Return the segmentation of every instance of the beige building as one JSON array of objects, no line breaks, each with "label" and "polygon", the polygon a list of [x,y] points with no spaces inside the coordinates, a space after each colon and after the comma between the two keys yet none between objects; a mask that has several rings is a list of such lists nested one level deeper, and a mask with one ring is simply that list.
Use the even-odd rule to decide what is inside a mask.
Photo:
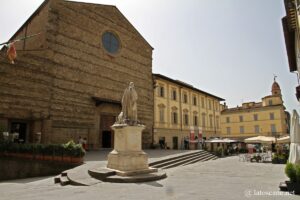
[{"label": "beige building", "polygon": [[153,120],[153,90],[152,67],[152,48],[134,27],[115,6],[59,0],[45,0],[41,6],[33,13],[12,37],[10,41],[34,34],[40,33],[39,35],[16,43],[17,52],[18,56],[14,64],[10,64],[5,56],[6,52],[2,49],[0,59],[0,127],[1,131],[18,132],[20,140],[24,142],[34,142],[36,133],[41,132],[42,143],[64,143],[71,139],[77,141],[79,136],[87,138],[90,148],[113,147],[114,134],[110,127],[115,122],[115,118],[121,111],[121,100],[124,90],[132,80],[139,95],[138,106],[139,119],[148,127],[143,132],[143,147],[149,147],[152,142]]},{"label": "beige building", "polygon": [[219,135],[221,131],[220,120],[220,115],[221,107],[220,102],[225,100],[221,98],[203,91],[196,88],[191,85],[185,83],[178,80],[174,80],[168,77],[158,74],[154,74],[153,76],[156,88],[154,92],[154,143],[158,143],[159,139],[163,139],[168,147],[172,149],[178,149],[181,147],[184,137],[189,136],[191,129],[194,129],[196,136],[198,131],[199,127],[202,129],[203,137],[209,138],[210,137],[215,137]]},{"label": "beige building", "polygon": [[250,137],[259,136],[274,136],[278,137],[289,133],[288,123],[289,121],[289,116],[284,107],[282,98],[281,91],[279,84],[274,80],[272,87],[272,94],[268,96],[262,98],[262,102],[248,102],[234,108],[225,108],[221,113],[221,137],[225,138],[242,139]]}]

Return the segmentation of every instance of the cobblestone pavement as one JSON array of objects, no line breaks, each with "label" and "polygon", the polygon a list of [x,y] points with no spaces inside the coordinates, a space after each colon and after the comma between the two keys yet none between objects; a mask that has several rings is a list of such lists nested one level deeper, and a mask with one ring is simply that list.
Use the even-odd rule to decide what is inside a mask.
[{"label": "cobblestone pavement", "polygon": [[[278,186],[281,181],[288,180],[284,173],[284,165],[276,165],[268,163],[254,163],[240,162],[237,156],[232,157],[222,158],[217,160],[193,164],[188,166],[173,168],[166,171],[168,176],[166,179],[154,182],[121,184],[117,183],[100,183],[89,187],[77,186],[61,186],[53,183],[53,177],[29,179],[9,181],[0,183],[0,200],[12,200],[16,199],[29,200],[43,200],[62,199],[66,200],[87,199],[116,199],[120,200],[125,199],[133,200],[138,199],[184,199],[217,200],[246,199],[253,199],[257,200],[262,199],[282,200],[289,199],[300,199],[300,196],[278,194],[279,190]],[[162,152],[158,151],[152,152],[148,152],[150,157],[157,157],[161,155],[167,156],[172,152]],[[90,160],[94,160],[91,153]]]}]

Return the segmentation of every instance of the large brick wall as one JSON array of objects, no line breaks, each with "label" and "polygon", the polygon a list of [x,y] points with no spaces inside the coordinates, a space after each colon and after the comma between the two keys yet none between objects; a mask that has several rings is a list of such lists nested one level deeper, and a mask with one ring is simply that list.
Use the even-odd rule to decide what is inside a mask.
[{"label": "large brick wall", "polygon": [[[11,65],[1,59],[0,68],[5,75],[0,78],[1,87],[0,94],[5,99],[1,98],[0,115],[2,112],[2,117],[26,119],[32,119],[32,113],[38,113],[36,118],[40,119],[41,126],[44,130],[44,142],[64,142],[71,138],[75,139],[80,135],[89,137],[90,143],[99,144],[99,116],[104,113],[109,112],[116,115],[119,109],[112,105],[107,108],[96,107],[92,97],[108,99],[115,101],[120,101],[124,90],[128,85],[130,81],[134,82],[139,96],[138,103],[138,112],[139,118],[147,127],[143,136],[144,147],[148,146],[152,139],[153,115],[152,52],[152,48],[125,18],[116,7],[93,4],[70,2],[59,0],[50,0],[42,9],[37,17],[47,16],[47,23],[43,20],[35,20],[39,22],[34,27],[27,26],[27,32],[32,32],[30,28],[44,30],[42,38],[45,38],[45,44],[42,44],[40,51],[28,51],[20,52],[16,65]],[[110,55],[103,49],[101,41],[102,34],[107,30],[111,31],[117,34],[121,43],[121,50],[114,56]],[[30,114],[17,115],[24,110]],[[29,41],[25,48],[30,48]]]}]

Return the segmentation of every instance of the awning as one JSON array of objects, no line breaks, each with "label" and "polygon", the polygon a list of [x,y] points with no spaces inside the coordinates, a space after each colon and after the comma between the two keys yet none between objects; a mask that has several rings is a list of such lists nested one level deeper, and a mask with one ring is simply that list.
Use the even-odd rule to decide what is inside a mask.
[{"label": "awning", "polygon": [[209,143],[232,143],[239,142],[237,140],[227,139],[229,138],[222,139],[217,138],[213,139],[207,140],[204,142]]},{"label": "awning", "polygon": [[282,144],[286,143],[290,143],[290,136],[284,136],[286,137],[282,137],[277,139],[277,143],[281,143]]},{"label": "awning", "polygon": [[243,141],[246,143],[253,143],[251,144],[260,143],[266,143],[268,144],[275,143],[275,138],[273,137],[261,136],[258,136],[254,137],[248,138]]}]

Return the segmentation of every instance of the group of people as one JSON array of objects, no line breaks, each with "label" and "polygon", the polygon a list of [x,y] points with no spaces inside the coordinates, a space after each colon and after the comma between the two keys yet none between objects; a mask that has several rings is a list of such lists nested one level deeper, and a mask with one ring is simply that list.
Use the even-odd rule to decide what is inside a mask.
[{"label": "group of people", "polygon": [[82,138],[80,135],[78,139],[78,144],[80,144],[83,148],[86,152],[88,150],[87,145],[87,138],[86,137]]},{"label": "group of people", "polygon": [[161,149],[166,149],[166,146],[164,138],[159,138],[159,144]]}]

